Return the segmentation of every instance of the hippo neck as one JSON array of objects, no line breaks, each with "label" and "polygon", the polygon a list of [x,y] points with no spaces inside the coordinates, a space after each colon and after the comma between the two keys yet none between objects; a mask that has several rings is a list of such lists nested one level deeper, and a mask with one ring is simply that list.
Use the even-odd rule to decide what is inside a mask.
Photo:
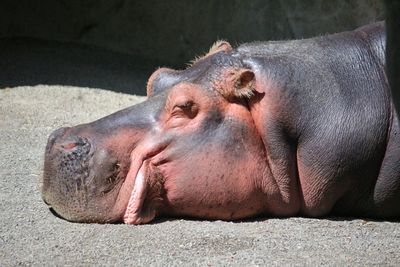
[{"label": "hippo neck", "polygon": [[[366,176],[365,188],[369,186],[377,177],[386,147],[386,141],[390,120],[390,98],[387,83],[381,83],[387,79],[383,66],[384,62],[384,33],[382,24],[376,24],[355,31],[299,41],[256,43],[242,46],[237,49],[236,55],[242,57],[244,64],[253,70],[256,76],[257,91],[265,92],[249,102],[250,109],[256,126],[262,138],[267,154],[272,177],[262,179],[273,179],[279,187],[283,206],[290,215],[301,213],[313,216],[326,214],[332,209],[336,201],[350,192],[351,185],[338,183],[335,195],[325,194],[326,199],[318,199],[310,197],[316,179],[322,179],[327,182],[346,177],[350,173],[361,179]],[[366,154],[357,154],[357,161],[367,164],[370,172],[367,176],[359,171],[350,159],[358,151],[369,150],[374,156],[370,157]],[[313,164],[314,159],[321,169],[320,177],[305,171],[305,164]],[[326,169],[329,164],[340,164],[346,160],[350,161],[345,170],[336,172]],[[334,153],[322,163],[318,161],[318,157],[325,157],[322,147],[328,150],[342,150]],[[352,142],[357,145],[349,149],[345,145]],[[328,139],[333,132],[337,135],[334,140]],[[374,138],[374,143],[368,142]],[[318,205],[323,208],[315,209]],[[369,124],[362,123],[369,120]]]}]

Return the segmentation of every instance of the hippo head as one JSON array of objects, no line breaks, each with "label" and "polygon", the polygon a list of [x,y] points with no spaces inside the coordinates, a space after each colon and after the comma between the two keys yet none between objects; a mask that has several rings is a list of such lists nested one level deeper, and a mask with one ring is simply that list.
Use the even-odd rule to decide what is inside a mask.
[{"label": "hippo head", "polygon": [[93,122],[69,128],[61,128],[51,134],[46,147],[43,179],[41,188],[44,201],[60,216],[70,221],[102,223],[120,221],[132,224],[148,223],[157,215],[176,215],[214,219],[231,219],[248,217],[263,211],[268,204],[261,189],[261,179],[267,170],[265,148],[253,120],[249,107],[249,100],[260,94],[256,89],[254,73],[234,54],[228,42],[220,42],[205,56],[186,69],[179,71],[163,68],[156,71],[149,79],[147,89],[148,97],[146,101]]}]

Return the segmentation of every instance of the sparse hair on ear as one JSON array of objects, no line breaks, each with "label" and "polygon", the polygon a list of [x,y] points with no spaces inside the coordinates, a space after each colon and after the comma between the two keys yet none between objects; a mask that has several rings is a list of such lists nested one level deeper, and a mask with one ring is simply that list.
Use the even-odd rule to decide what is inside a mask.
[{"label": "sparse hair on ear", "polygon": [[239,98],[242,98],[249,99],[254,96],[255,92],[254,87],[254,80],[255,76],[253,72],[250,70],[244,69],[239,73],[239,77],[236,82],[234,95]]},{"label": "sparse hair on ear", "polygon": [[223,40],[219,40],[215,42],[214,43],[210,48],[208,52],[200,56],[196,56],[188,65],[191,66],[193,65],[202,59],[206,58],[216,53],[223,51],[231,51],[232,49],[231,44],[230,46],[229,42]]},{"label": "sparse hair on ear", "polygon": [[219,91],[225,98],[230,99],[249,99],[255,95],[255,76],[252,70],[241,68],[228,68],[223,70],[219,78],[215,82],[214,80],[214,85],[215,89]]}]

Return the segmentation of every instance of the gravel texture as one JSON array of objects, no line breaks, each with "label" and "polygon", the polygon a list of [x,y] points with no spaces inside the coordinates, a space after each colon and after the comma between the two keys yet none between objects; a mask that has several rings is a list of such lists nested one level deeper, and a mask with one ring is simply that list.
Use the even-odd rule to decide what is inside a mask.
[{"label": "gravel texture", "polygon": [[174,219],[160,220],[148,225],[135,226],[119,224],[100,225],[71,223],[55,217],[42,201],[38,189],[38,181],[42,171],[43,154],[47,137],[51,131],[58,127],[72,125],[93,120],[143,100],[144,98],[95,89],[40,85],[33,87],[6,88],[0,91],[0,266],[111,266],[115,265],[140,266],[172,266],[177,265],[198,266],[247,266],[268,265],[313,266],[317,265],[340,266],[400,265],[400,223],[393,222],[335,218],[319,219],[298,218],[280,219],[264,219],[240,222],[206,221]]}]

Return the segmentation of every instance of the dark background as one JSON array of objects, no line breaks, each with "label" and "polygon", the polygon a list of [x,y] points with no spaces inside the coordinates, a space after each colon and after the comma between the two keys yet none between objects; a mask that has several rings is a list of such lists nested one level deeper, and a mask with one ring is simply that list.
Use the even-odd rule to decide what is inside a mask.
[{"label": "dark background", "polygon": [[67,0],[1,0],[0,5],[0,88],[22,85],[55,84],[93,87],[138,94],[144,94],[147,77],[160,65],[175,68],[184,68],[191,59],[207,50],[218,39],[225,39],[235,46],[241,43],[259,40],[269,40],[303,38],[352,29],[365,24],[384,19],[384,8],[383,1],[375,0],[333,0],[329,1],[305,0],[276,0],[184,1],[172,0],[166,1],[104,0],[71,1]]}]

